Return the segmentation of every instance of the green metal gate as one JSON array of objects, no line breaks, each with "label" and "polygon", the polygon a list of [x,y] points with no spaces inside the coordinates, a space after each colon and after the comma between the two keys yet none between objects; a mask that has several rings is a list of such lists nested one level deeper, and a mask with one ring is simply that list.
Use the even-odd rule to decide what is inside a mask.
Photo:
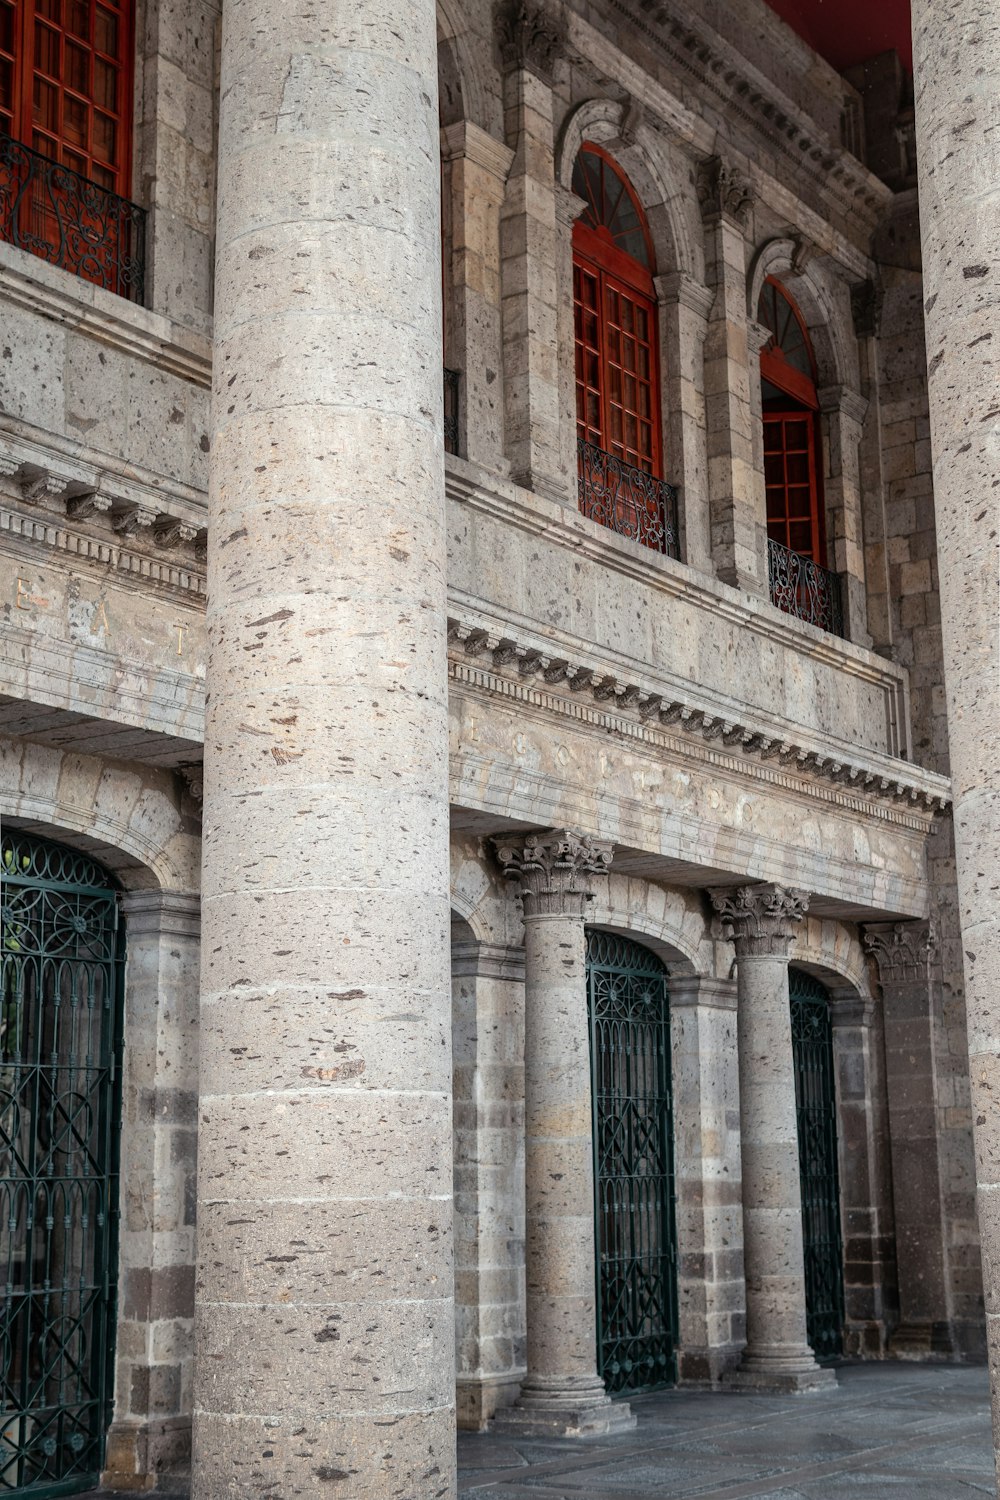
[{"label": "green metal gate", "polygon": [[0,838],[0,1007],[0,1274],[6,1284],[0,1316],[0,1492],[37,1497],[70,1494],[96,1486],[103,1463],[105,1438],[111,1414],[116,1288],[124,948],[115,889],[109,876],[86,855],[7,829]]},{"label": "green metal gate", "polygon": [[807,972],[790,968],[789,977],[796,1092],[805,1270],[808,1339],[819,1361],[841,1355],[844,1312],[843,1270],[838,1165],[837,1120],[830,999],[824,987]]},{"label": "green metal gate", "polygon": [[677,1280],[672,1129],[669,1001],[666,970],[652,953],[626,938],[591,930],[588,934],[588,988],[593,1088],[599,1370],[611,1394],[656,1389],[676,1381]]}]

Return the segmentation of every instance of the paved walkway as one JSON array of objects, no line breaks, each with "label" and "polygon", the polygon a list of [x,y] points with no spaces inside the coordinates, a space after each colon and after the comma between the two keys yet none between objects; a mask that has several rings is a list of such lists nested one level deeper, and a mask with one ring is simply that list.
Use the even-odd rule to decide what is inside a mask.
[{"label": "paved walkway", "polygon": [[861,1364],[840,1368],[838,1389],[830,1393],[786,1399],[731,1394],[668,1392],[633,1400],[639,1427],[631,1434],[600,1442],[574,1440],[544,1441],[466,1434],[459,1438],[460,1494],[464,1500],[678,1500],[749,1500],[967,1500],[995,1494],[987,1377],[985,1369],[897,1364]]}]

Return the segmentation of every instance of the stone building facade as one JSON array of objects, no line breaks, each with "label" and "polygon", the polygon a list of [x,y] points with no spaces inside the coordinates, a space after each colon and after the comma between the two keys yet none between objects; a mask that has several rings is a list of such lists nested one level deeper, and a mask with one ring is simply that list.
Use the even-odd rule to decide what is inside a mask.
[{"label": "stone building facade", "polygon": [[[990,557],[980,559],[978,676],[956,672],[967,533],[949,530],[950,635],[942,636],[939,517],[960,486],[924,350],[939,290],[922,267],[910,79],[892,55],[839,74],[760,0],[411,0],[406,19],[374,0],[290,4],[107,0],[87,24],[122,27],[117,100],[131,71],[120,196],[145,210],[142,278],[134,223],[8,127],[0,251],[0,787],[5,965],[1,1079],[9,1339],[0,1427],[0,1492],[44,1493],[57,1482],[164,1488],[190,1463],[195,1496],[453,1494],[455,1426],[598,1435],[630,1425],[629,1391],[680,1384],[822,1392],[836,1357],[982,1360],[987,1352],[945,679],[969,797],[989,730]],[[938,48],[999,30],[978,0],[949,7],[954,34],[920,1],[916,74]],[[987,318],[991,252],[972,249],[954,318]],[[996,909],[969,876],[962,924],[988,935]],[[23,0],[0,9],[45,30],[52,6]],[[972,1016],[976,1058],[992,1056],[983,999]],[[92,41],[92,119],[110,43]],[[959,851],[972,849],[985,804],[971,797]],[[586,276],[601,288],[590,348]],[[963,704],[982,704],[968,749]]]}]

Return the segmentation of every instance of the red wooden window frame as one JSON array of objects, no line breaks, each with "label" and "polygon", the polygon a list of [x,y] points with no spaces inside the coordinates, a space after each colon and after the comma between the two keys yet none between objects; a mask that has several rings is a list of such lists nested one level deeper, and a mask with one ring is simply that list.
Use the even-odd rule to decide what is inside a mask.
[{"label": "red wooden window frame", "polygon": [[593,143],[585,142],[580,149],[606,164],[628,198],[644,242],[647,265],[618,246],[612,227],[615,203],[591,201],[589,214],[575,222],[573,232],[575,351],[578,438],[660,478],[662,454],[659,361],[652,245],[645,216],[631,184],[609,154]]},{"label": "red wooden window frame", "polygon": [[23,144],[122,197],[131,196],[134,24],[134,0],[0,0],[0,127]]},{"label": "red wooden window frame", "polygon": [[[777,279],[768,276],[766,284],[792,315],[785,327],[796,331],[797,352],[806,352],[810,374],[796,367],[773,335],[761,353],[761,377],[788,399],[787,405],[777,400],[764,407],[763,416],[768,535],[775,541],[826,567],[825,507],[823,502],[821,450],[815,356],[805,322],[795,301]],[[763,290],[757,316],[763,322],[764,296]]]}]

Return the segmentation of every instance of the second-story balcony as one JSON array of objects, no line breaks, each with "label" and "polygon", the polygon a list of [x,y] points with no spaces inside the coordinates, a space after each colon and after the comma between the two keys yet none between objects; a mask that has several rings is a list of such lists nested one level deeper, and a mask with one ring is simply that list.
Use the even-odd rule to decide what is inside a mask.
[{"label": "second-story balcony", "polygon": [[655,551],[678,559],[677,488],[582,439],[578,443],[578,502],[581,513],[619,534],[637,541]]},{"label": "second-story balcony", "polygon": [[140,305],[144,302],[145,211],[128,200],[5,135],[0,135],[0,239]]},{"label": "second-story balcony", "polygon": [[840,577],[812,560],[769,537],[768,544],[769,582],[771,601],[781,610],[842,638],[845,634]]}]

